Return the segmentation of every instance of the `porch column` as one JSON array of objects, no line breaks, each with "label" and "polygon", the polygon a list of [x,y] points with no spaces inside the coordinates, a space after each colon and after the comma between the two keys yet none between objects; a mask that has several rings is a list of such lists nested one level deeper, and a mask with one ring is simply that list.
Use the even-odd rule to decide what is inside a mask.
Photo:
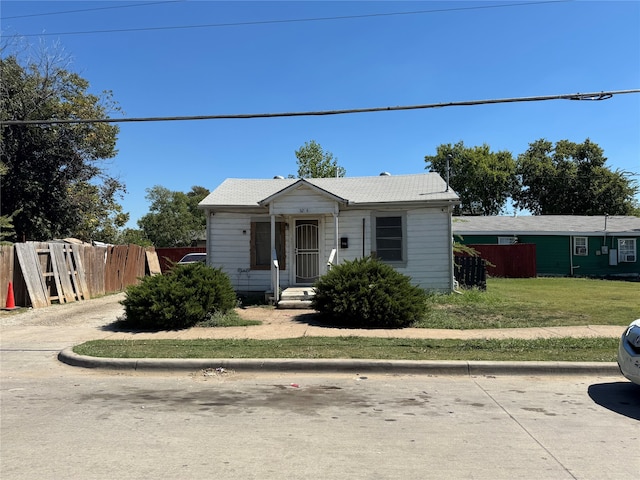
[{"label": "porch column", "polygon": [[271,214],[270,218],[271,222],[270,233],[270,252],[273,252],[276,247],[276,222],[275,215]]},{"label": "porch column", "polygon": [[271,222],[270,229],[270,263],[271,281],[271,285],[272,291],[277,303],[278,297],[278,293],[279,285],[275,285],[277,276],[273,260],[273,253],[276,248],[276,223],[275,214],[271,213],[270,218]]},{"label": "porch column", "polygon": [[339,252],[340,244],[338,228],[339,226],[339,221],[338,213],[334,213],[333,215],[334,219],[334,223],[335,241],[334,243],[336,252],[335,262],[337,266],[339,263]]}]

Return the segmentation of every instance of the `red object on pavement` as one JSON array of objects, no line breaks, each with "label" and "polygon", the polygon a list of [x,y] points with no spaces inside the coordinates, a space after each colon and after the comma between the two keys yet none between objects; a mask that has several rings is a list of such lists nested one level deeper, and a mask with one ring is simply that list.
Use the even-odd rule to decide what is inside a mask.
[{"label": "red object on pavement", "polygon": [[5,309],[14,309],[16,308],[13,288],[12,282],[9,282],[8,286],[8,290]]}]

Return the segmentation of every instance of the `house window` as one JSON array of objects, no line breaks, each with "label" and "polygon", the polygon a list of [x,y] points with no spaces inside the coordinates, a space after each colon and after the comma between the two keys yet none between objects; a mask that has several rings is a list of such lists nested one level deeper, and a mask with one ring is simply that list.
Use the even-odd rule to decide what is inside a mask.
[{"label": "house window", "polygon": [[375,233],[376,257],[385,262],[402,262],[406,260],[404,251],[403,217],[398,215],[392,216],[375,216]]},{"label": "house window", "polygon": [[587,256],[588,252],[588,241],[587,237],[574,237],[574,255],[579,256]]},{"label": "house window", "polygon": [[[251,222],[251,270],[269,270],[271,263],[271,224],[269,220],[262,222]],[[285,255],[285,222],[276,222],[275,226],[276,240],[276,248],[280,270],[286,270]]]},{"label": "house window", "polygon": [[636,247],[636,239],[634,238],[632,239],[618,239],[618,258],[619,262],[637,262]]},{"label": "house window", "polygon": [[498,245],[509,245],[516,244],[518,239],[514,236],[508,237],[501,236],[503,237],[498,237]]}]

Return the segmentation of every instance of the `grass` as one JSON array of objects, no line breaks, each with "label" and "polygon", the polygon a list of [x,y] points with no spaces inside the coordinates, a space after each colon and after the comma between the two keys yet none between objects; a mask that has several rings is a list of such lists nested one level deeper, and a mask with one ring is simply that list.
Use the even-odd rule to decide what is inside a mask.
[{"label": "grass", "polygon": [[216,312],[211,317],[196,324],[196,327],[227,327],[248,326],[259,325],[263,322],[256,320],[250,320],[241,318],[234,310],[227,313],[222,313]]},{"label": "grass", "polygon": [[[630,282],[568,278],[549,278],[517,279],[489,278],[487,284],[487,291],[481,291],[476,289],[464,290],[460,293],[429,295],[429,309],[427,315],[412,326],[419,328],[474,329],[588,325],[611,325],[626,326],[632,319],[640,318],[640,283]],[[234,311],[224,315],[218,315],[197,325],[205,327],[247,326],[261,323],[242,319]]]},{"label": "grass", "polygon": [[[417,360],[568,361],[615,361],[618,338],[590,338],[584,339],[562,338],[527,340],[512,339],[490,340],[448,340],[348,337],[308,337],[278,340],[131,340],[104,340],[88,342],[73,348],[76,353],[92,356],[122,358],[360,358]],[[639,283],[631,282],[562,278],[512,279],[490,278],[487,291],[467,290],[461,294],[431,295],[429,314],[413,326],[427,328],[467,329],[591,325],[618,325],[622,328],[635,318],[640,318]],[[216,327],[253,325],[261,322],[244,320],[234,313],[212,317],[198,326]]]},{"label": "grass", "polygon": [[417,322],[414,326],[425,328],[443,328],[466,329],[593,325],[615,325],[626,326],[632,320],[640,317],[640,283],[630,282],[567,278],[509,279],[489,278],[486,291],[466,290],[462,294],[430,295],[430,310],[425,318]]},{"label": "grass", "polygon": [[74,347],[74,352],[82,355],[117,358],[287,358],[316,359],[325,358],[407,360],[459,360],[476,361],[480,360],[501,361],[544,361],[611,362],[615,361],[618,340],[609,338],[587,338],[583,339],[563,338],[528,340],[512,339],[490,340],[443,340],[355,337],[302,337],[276,340],[223,339],[169,340],[96,340]]}]

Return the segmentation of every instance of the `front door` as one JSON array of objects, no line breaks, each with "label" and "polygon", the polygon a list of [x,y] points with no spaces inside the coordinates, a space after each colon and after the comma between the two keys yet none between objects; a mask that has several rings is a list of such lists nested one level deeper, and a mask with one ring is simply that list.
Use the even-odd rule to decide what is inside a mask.
[{"label": "front door", "polygon": [[315,282],[319,276],[319,252],[318,229],[318,220],[296,220],[295,225],[295,259],[296,263],[295,272],[295,280],[296,284],[311,284]]}]

